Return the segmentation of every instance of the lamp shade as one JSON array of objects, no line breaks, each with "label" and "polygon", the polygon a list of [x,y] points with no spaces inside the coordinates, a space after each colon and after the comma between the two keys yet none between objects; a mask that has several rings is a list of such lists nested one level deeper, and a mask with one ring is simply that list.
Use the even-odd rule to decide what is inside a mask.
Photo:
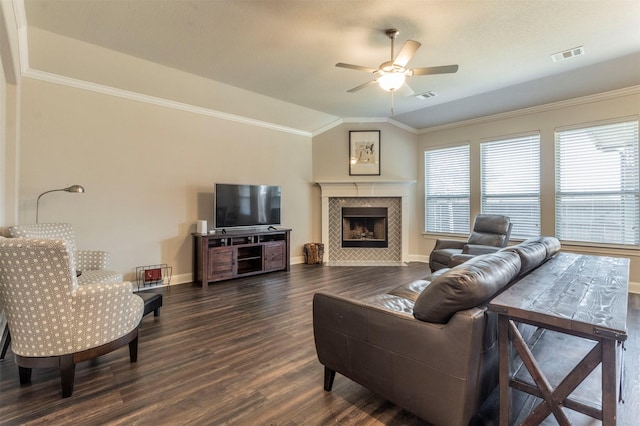
[{"label": "lamp shade", "polygon": [[64,189],[64,191],[68,192],[79,193],[84,193],[85,191],[83,186],[79,185],[73,185],[69,187]]},{"label": "lamp shade", "polygon": [[404,84],[405,80],[405,74],[401,72],[390,72],[386,73],[376,80],[377,82],[382,89],[389,92],[392,92],[398,89]]}]

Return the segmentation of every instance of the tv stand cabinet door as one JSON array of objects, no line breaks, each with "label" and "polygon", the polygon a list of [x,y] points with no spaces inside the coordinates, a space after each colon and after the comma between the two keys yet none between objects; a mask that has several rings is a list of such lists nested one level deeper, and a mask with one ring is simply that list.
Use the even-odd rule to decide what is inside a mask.
[{"label": "tv stand cabinet door", "polygon": [[215,247],[209,248],[209,252],[207,258],[208,263],[207,268],[208,274],[207,281],[217,281],[235,277],[237,273],[236,250],[234,247]]},{"label": "tv stand cabinet door", "polygon": [[265,272],[269,271],[282,270],[286,268],[286,245],[285,241],[276,241],[272,242],[264,243],[264,268]]}]

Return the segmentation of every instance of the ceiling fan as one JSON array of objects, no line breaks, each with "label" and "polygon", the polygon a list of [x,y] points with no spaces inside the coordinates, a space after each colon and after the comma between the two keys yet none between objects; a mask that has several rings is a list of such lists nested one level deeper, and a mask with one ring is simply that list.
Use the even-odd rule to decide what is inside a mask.
[{"label": "ceiling fan", "polygon": [[389,29],[384,32],[391,41],[391,59],[381,64],[377,69],[368,67],[343,63],[338,63],[334,66],[338,67],[364,71],[374,74],[374,79],[347,91],[350,93],[358,91],[376,83],[384,90],[392,93],[396,91],[404,85],[406,77],[437,74],[454,73],[458,71],[458,65],[450,65],[433,67],[415,68],[406,68],[406,66],[421,45],[419,42],[412,40],[407,40],[394,60],[394,41],[400,32],[396,29]]}]

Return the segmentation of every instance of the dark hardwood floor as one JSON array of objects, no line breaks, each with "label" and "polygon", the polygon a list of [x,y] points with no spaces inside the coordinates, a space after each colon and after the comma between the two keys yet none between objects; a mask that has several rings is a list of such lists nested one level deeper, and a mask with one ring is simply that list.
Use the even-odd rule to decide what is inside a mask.
[{"label": "dark hardwood floor", "polygon": [[[162,290],[164,301],[160,317],[145,316],[141,330],[138,362],[130,365],[126,346],[96,360],[79,364],[76,370],[75,390],[72,398],[62,399],[58,372],[54,370],[33,370],[32,385],[21,387],[11,351],[0,365],[0,424],[123,424],[127,425],[190,424],[217,425],[422,425],[426,423],[346,378],[337,374],[332,393],[323,391],[323,368],[317,361],[313,340],[311,304],[313,294],[320,290],[355,296],[374,294],[427,275],[428,266],[420,263],[413,263],[406,267],[329,267],[318,265],[293,265],[290,273],[280,272],[213,284],[204,289],[190,283]],[[631,295],[629,314],[629,338],[626,355],[625,404],[620,405],[619,425],[635,425],[640,417],[640,337],[640,295]]]}]

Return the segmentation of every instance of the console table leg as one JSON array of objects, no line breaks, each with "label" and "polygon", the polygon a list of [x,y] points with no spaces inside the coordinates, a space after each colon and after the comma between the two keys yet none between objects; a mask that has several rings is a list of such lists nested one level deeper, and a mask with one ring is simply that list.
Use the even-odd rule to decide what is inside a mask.
[{"label": "console table leg", "polygon": [[602,422],[603,426],[611,425],[612,426],[616,425],[617,413],[617,387],[616,380],[617,376],[616,359],[616,341],[609,339],[602,339],[601,343],[602,349],[602,418]]},{"label": "console table leg", "polygon": [[500,404],[499,413],[499,422],[500,426],[508,426],[509,423],[511,399],[509,383],[509,378],[510,374],[509,367],[510,363],[509,358],[508,317],[499,314],[498,322],[499,332],[499,395]]}]

